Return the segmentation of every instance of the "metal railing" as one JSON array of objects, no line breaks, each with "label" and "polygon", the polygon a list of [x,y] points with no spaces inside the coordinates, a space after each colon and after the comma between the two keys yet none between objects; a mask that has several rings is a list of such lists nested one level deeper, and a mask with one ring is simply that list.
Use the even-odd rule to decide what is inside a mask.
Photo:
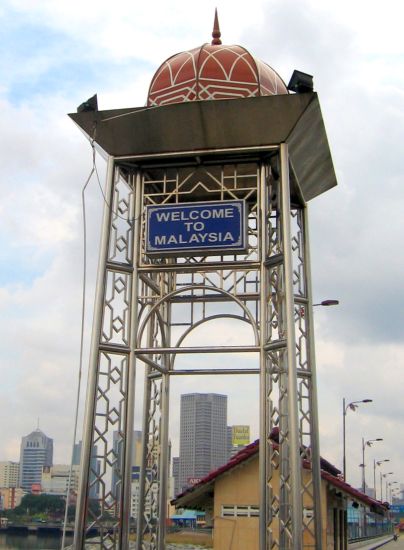
[{"label": "metal railing", "polygon": [[348,540],[349,543],[362,539],[371,538],[389,534],[393,532],[393,525],[390,518],[384,517],[373,512],[367,511],[362,508],[356,508],[348,508],[347,518]]}]

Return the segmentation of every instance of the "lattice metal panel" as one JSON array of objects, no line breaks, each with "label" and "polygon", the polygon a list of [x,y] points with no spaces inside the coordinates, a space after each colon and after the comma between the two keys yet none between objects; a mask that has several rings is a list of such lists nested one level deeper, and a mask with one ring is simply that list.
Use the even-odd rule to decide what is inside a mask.
[{"label": "lattice metal panel", "polygon": [[[249,212],[248,235],[248,252],[243,254],[228,254],[219,257],[215,255],[198,256],[186,255],[176,258],[175,263],[194,263],[201,264],[213,261],[237,261],[256,260],[258,255],[257,226],[256,218],[257,214],[257,191],[259,166],[257,162],[248,162],[235,164],[211,164],[195,166],[171,167],[155,167],[144,169],[142,180],[142,186],[144,190],[144,205],[167,204],[202,201],[224,201],[234,199],[243,199],[247,202]],[[166,263],[162,260],[151,260],[143,254],[142,260],[145,264],[152,263]]]},{"label": "lattice metal panel", "polygon": [[[299,433],[301,456],[305,469],[302,479],[301,495],[303,507],[308,512],[303,514],[303,544],[305,548],[315,547],[316,543],[315,521],[318,521],[314,495],[312,452],[312,439],[315,428],[312,418],[313,402],[312,398],[313,388],[311,376],[311,344],[309,338],[309,302],[306,269],[304,217],[304,208],[292,208],[289,213],[282,211],[280,183],[268,174],[267,179],[270,197],[268,219],[268,255],[269,265],[268,272],[267,345],[271,350],[268,354],[267,397],[268,431],[279,430],[279,450],[269,442],[267,450],[268,454],[267,479],[270,510],[267,518],[270,537],[267,548],[293,548],[294,540],[293,526],[291,513],[290,444],[289,440],[288,371],[286,348],[287,338],[285,303],[285,246],[290,246],[292,254],[296,361],[298,381],[297,389]],[[290,216],[291,238],[289,243],[283,232],[282,216]],[[274,489],[273,474],[279,460],[280,490]],[[279,518],[279,537],[270,524],[274,517]]]},{"label": "lattice metal panel", "polygon": [[[201,257],[190,256],[178,257],[171,261],[175,264],[195,264],[201,267],[197,272],[177,274],[173,283],[175,288],[202,284],[209,288],[220,288],[247,301],[251,296],[254,303],[250,306],[256,309],[257,316],[258,276],[255,268],[250,271],[230,269],[205,269],[204,264],[211,263],[222,266],[226,262],[241,262],[240,268],[244,262],[256,261],[258,256],[257,219],[258,164],[249,162],[242,164],[224,164],[203,166],[167,167],[155,167],[145,170],[143,176],[144,204],[167,204],[200,200],[224,200],[241,198],[247,201],[249,214],[248,231],[248,253],[235,255],[231,254],[225,256],[209,255]],[[172,323],[189,327],[207,316],[206,305],[202,305],[204,292],[199,290],[191,293],[195,299],[198,294],[198,302],[190,300],[188,308],[183,308],[181,318]],[[151,264],[160,265],[168,264],[170,260],[152,260],[143,255],[142,260],[145,266]]]},{"label": "lattice metal panel", "polygon": [[[168,462],[166,452],[168,445],[168,408],[165,401],[168,391],[168,375],[161,376],[161,370],[169,371],[169,356],[159,354],[157,349],[169,345],[171,329],[170,323],[171,305],[164,301],[158,308],[154,307],[156,302],[172,290],[173,275],[169,273],[145,272],[143,278],[144,284],[140,300],[143,305],[136,348],[141,351],[144,346],[157,352],[147,355],[138,354],[139,360],[146,362],[146,372],[144,398],[143,427],[143,452],[140,481],[140,485],[137,548],[153,549],[158,547],[159,542],[164,536],[165,515],[166,501],[166,494],[165,481],[168,469]],[[160,537],[161,525],[163,524],[163,532]],[[164,510],[161,504],[164,499]]]},{"label": "lattice metal panel", "polygon": [[[240,197],[247,201],[249,214],[248,235],[249,246],[246,253],[240,254],[177,257],[155,260],[142,255],[141,262],[143,280],[154,280],[158,285],[145,285],[145,292],[141,299],[153,304],[160,300],[147,322],[154,335],[152,339],[157,354],[147,356],[148,364],[146,371],[147,378],[144,429],[146,434],[145,441],[144,472],[149,467],[149,476],[144,476],[144,487],[141,493],[144,511],[139,526],[143,541],[139,537],[138,548],[162,548],[162,537],[159,533],[159,523],[154,515],[161,513],[155,506],[146,506],[147,499],[156,505],[160,498],[160,477],[163,469],[161,458],[157,449],[165,429],[162,425],[162,398],[167,391],[168,379],[155,366],[160,365],[172,371],[175,367],[173,363],[174,355],[166,353],[158,354],[157,349],[163,345],[177,349],[190,330],[220,314],[255,322],[258,314],[258,304],[259,278],[256,267],[249,268],[250,262],[256,262],[258,257],[257,197],[259,167],[257,163],[237,164],[212,164],[207,166],[153,167],[144,169],[142,175],[143,205],[168,204],[201,200],[223,201]],[[253,313],[248,315],[231,297],[237,297],[246,305],[251,306]],[[139,359],[147,359],[141,352],[146,340],[143,334],[143,341],[139,351]],[[191,265],[197,268],[183,273],[182,265]],[[234,269],[234,261],[240,265],[239,269]],[[142,223],[144,243],[145,221]],[[164,338],[161,329],[162,321],[164,326]],[[226,263],[232,263],[231,267],[226,268]],[[167,299],[169,292],[175,293]],[[171,272],[164,272],[167,267]]]},{"label": "lattice metal panel", "polygon": [[[267,392],[268,435],[277,431],[279,439],[279,448],[275,447],[268,436],[267,445],[268,462],[267,471],[267,478],[270,507],[267,518],[269,535],[268,548],[289,548],[293,537],[292,528],[290,483],[288,401],[288,392],[286,355],[286,337],[285,314],[284,236],[282,232],[282,218],[283,214],[280,202],[281,191],[280,182],[267,171],[266,178],[266,195],[268,203],[267,236],[268,243],[267,256],[270,262],[267,275],[268,298],[266,302],[267,314],[267,328],[265,338],[267,346],[272,349],[268,354]],[[274,486],[274,466],[279,466],[279,488]],[[273,518],[278,518],[279,530],[274,530],[271,526]]]},{"label": "lattice metal panel", "polygon": [[[75,548],[85,548],[95,543],[100,550],[119,548],[122,542],[123,456],[125,452],[125,435],[127,427],[127,412],[129,377],[130,319],[133,303],[132,291],[134,198],[133,193],[133,181],[123,177],[119,170],[110,167],[109,192],[106,196],[105,216],[107,221],[103,235],[103,273],[99,282],[99,315],[95,317],[93,334],[92,357],[86,414],[86,424],[83,436],[83,455],[88,469],[82,473],[78,511],[76,519]],[[87,540],[86,533],[97,532],[96,542]],[[96,498],[89,497],[96,494]]]},{"label": "lattice metal panel", "polygon": [[303,208],[291,210],[291,218],[293,261],[293,280],[295,300],[295,319],[296,353],[298,380],[299,426],[301,453],[306,470],[302,480],[304,543],[306,548],[315,547],[316,539],[316,522],[320,521],[320,508],[317,501],[315,486],[317,464],[313,462],[313,437],[316,437],[316,429],[313,418],[313,394],[317,389],[313,387],[312,370],[314,360],[312,346],[310,340],[310,317],[312,313],[308,306],[309,302],[308,288],[310,284],[307,275],[307,261],[305,235],[305,215]]}]

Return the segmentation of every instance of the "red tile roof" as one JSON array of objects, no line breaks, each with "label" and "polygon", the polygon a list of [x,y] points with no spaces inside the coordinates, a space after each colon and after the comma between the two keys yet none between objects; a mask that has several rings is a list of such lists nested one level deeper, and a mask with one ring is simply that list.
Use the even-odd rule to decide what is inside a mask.
[{"label": "red tile roof", "polygon": [[[340,477],[341,471],[329,462],[321,457],[320,461],[321,471],[321,477],[335,487],[340,489],[351,496],[355,500],[357,500],[381,512],[385,512],[389,504],[374,499],[349,485]],[[206,485],[211,484],[215,479],[239,465],[247,461],[256,455],[259,449],[259,441],[258,439],[241,450],[225,464],[218,468],[212,471],[198,483],[187,489],[176,497],[172,502],[174,504],[183,497],[190,494]],[[303,460],[303,467],[309,469],[311,463],[307,460]],[[276,449],[279,446],[276,440],[278,434],[274,433],[274,440],[273,444]]]}]

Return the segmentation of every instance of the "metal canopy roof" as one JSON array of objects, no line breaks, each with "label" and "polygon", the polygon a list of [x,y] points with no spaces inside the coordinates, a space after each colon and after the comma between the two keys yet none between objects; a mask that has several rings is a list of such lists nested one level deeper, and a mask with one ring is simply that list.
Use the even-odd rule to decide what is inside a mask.
[{"label": "metal canopy roof", "polygon": [[174,104],[161,107],[122,109],[75,113],[69,115],[91,139],[96,125],[95,141],[107,154],[117,157],[135,157],[140,160],[151,156],[178,155],[236,149],[254,149],[278,145],[283,142],[288,143],[291,163],[304,200],[308,201],[338,184],[337,183],[318,98],[316,93],[280,95],[227,100],[199,101]]}]

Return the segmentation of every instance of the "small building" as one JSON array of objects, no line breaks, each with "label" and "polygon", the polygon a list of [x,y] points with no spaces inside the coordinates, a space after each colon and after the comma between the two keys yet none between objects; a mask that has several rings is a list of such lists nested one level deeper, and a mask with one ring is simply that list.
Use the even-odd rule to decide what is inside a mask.
[{"label": "small building", "polygon": [[18,462],[8,461],[0,461],[0,486],[5,488],[10,487],[19,487],[19,481],[20,465]]},{"label": "small building", "polygon": [[0,510],[11,510],[15,508],[20,505],[23,496],[24,496],[25,492],[22,488],[16,487],[0,487]]},{"label": "small building", "polygon": [[195,510],[182,510],[181,513],[175,514],[170,517],[172,524],[178,527],[195,529],[197,527],[198,523],[201,513]]},{"label": "small building", "polygon": [[[205,511],[207,526],[211,525],[213,529],[214,550],[226,550],[231,546],[232,550],[257,550],[259,546],[259,463],[258,456],[259,442],[255,441],[237,454],[225,465],[213,471],[193,487],[186,490],[173,501],[176,507]],[[321,478],[323,547],[328,550],[346,548],[348,536],[348,518],[352,520],[352,511],[361,513],[361,517],[366,519],[361,523],[373,526],[370,533],[357,532],[357,537],[382,535],[391,529],[388,514],[388,506],[364,494],[343,481],[340,471],[326,460],[321,459]],[[279,471],[275,470],[273,478],[274,492],[279,489]],[[302,465],[302,478],[309,477],[308,466],[303,460]],[[303,513],[310,516],[311,510],[304,508]],[[276,528],[277,517],[274,524]]]},{"label": "small building", "polygon": [[50,467],[44,467],[43,469],[41,481],[41,488],[43,493],[65,496],[70,482],[70,491],[76,494],[78,490],[79,466],[75,465],[72,466],[68,465],[57,464]]}]

